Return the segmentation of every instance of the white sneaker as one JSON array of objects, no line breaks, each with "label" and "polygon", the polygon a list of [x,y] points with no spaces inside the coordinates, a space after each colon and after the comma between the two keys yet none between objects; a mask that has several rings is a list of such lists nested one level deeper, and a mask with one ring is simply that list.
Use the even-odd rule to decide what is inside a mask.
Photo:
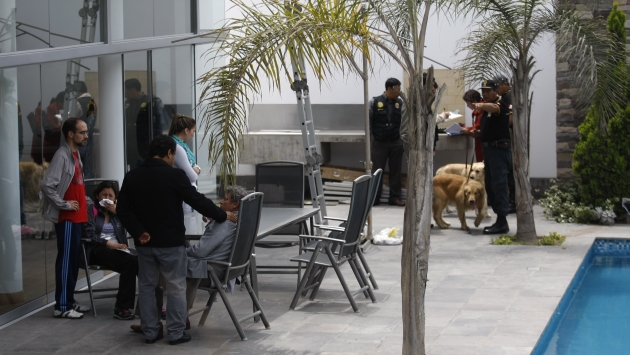
[{"label": "white sneaker", "polygon": [[62,318],[77,319],[81,319],[85,316],[81,313],[77,312],[73,309],[65,312],[63,312],[60,310],[55,309],[53,314],[55,318]]},{"label": "white sneaker", "polygon": [[78,303],[74,303],[73,306],[73,310],[77,312],[83,312],[81,313],[89,312],[91,309],[91,307],[89,306],[82,305]]}]

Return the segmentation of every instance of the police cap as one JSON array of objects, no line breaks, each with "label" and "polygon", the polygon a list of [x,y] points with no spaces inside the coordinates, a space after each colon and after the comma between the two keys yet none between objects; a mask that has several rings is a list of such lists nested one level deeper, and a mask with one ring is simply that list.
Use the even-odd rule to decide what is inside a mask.
[{"label": "police cap", "polygon": [[506,76],[502,75],[499,75],[495,77],[494,80],[498,85],[503,85],[501,84],[508,83],[509,85],[509,80]]},{"label": "police cap", "polygon": [[496,90],[498,86],[496,82],[493,80],[484,80],[482,83],[481,89],[489,89]]}]

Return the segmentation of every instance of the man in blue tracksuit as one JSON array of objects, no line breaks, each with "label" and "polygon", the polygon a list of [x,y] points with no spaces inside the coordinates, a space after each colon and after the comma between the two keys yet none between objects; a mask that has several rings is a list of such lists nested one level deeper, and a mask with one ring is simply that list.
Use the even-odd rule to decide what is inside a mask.
[{"label": "man in blue tracksuit", "polygon": [[43,210],[42,214],[43,218],[54,223],[57,236],[57,256],[55,266],[55,279],[56,283],[54,317],[59,318],[79,319],[83,318],[82,312],[87,312],[91,308],[77,304],[74,299],[74,292],[78,275],[80,250],[83,224],[87,222],[87,213],[84,182],[81,159],[78,152],[79,148],[86,145],[88,138],[88,128],[85,122],[74,117],[65,121],[62,126],[62,133],[65,139],[61,141],[61,146],[55,153],[45,176],[40,185],[44,198]]}]

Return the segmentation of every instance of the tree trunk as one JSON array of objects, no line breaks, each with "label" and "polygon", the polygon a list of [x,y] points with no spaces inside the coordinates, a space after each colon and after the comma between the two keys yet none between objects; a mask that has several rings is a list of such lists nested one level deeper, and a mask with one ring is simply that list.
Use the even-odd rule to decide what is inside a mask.
[{"label": "tree trunk", "polygon": [[[436,121],[436,113],[430,113],[429,105],[432,100],[427,100],[432,94],[431,85],[427,85],[428,94],[422,86],[422,72],[410,80],[411,86],[408,91],[409,115],[409,170],[408,174],[407,203],[405,210],[403,233],[405,239],[403,245],[401,283],[402,288],[403,348],[403,354],[425,354],[425,311],[424,306],[428,267],[430,243],[430,227],[432,215],[433,177],[433,150],[434,132]],[[435,107],[439,107],[440,98],[445,86],[438,91]],[[432,84],[433,72],[431,67],[428,82]]]},{"label": "tree trunk", "polygon": [[537,240],[537,236],[533,211],[533,199],[531,195],[531,186],[529,176],[529,168],[528,145],[529,140],[528,121],[530,105],[529,100],[530,81],[528,68],[524,58],[518,61],[513,74],[514,85],[513,100],[513,129],[512,134],[513,166],[516,188],[517,220],[516,239],[520,241],[529,242],[533,242]]}]

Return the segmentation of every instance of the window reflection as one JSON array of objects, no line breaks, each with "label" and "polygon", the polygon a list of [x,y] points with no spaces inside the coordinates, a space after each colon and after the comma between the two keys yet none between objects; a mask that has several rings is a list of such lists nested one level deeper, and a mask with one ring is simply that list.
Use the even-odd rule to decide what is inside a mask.
[{"label": "window reflection", "polygon": [[149,157],[148,150],[151,139],[156,136],[167,132],[170,123],[168,114],[165,114],[163,101],[155,93],[155,84],[149,86],[149,79],[147,71],[147,52],[124,54],[125,76],[124,88],[125,104],[125,118],[127,165],[129,170],[138,166]]},{"label": "window reflection", "polygon": [[120,13],[123,17],[123,21],[112,18],[112,27],[123,27],[122,36],[120,39],[120,34],[114,34],[113,40],[142,38],[147,37],[191,33],[191,10],[193,1],[189,0],[123,0],[122,9],[115,9],[121,5],[116,4],[112,4],[115,8],[111,11]]},{"label": "window reflection", "polygon": [[10,44],[1,52],[9,52],[57,47],[76,45],[89,43],[100,42],[100,33],[101,1],[97,0],[71,1],[62,0],[1,0],[0,5],[0,42]]}]

